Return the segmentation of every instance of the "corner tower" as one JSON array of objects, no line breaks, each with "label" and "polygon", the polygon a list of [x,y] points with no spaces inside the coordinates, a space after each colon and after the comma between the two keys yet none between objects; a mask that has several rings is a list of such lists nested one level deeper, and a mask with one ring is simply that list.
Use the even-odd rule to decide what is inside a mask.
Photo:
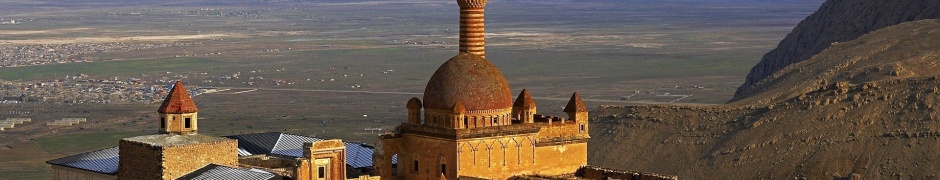
[{"label": "corner tower", "polygon": [[197,127],[198,118],[197,113],[198,109],[191,97],[187,92],[180,81],[177,81],[158,110],[160,117],[161,133],[174,134],[197,134],[198,125]]},{"label": "corner tower", "polygon": [[139,136],[122,139],[119,144],[119,155],[117,179],[150,180],[167,179],[178,179],[194,171],[212,164],[223,166],[238,167],[238,145],[237,140],[221,137],[208,136],[197,134],[197,109],[194,102],[183,86],[181,82],[177,81],[158,110],[161,121],[161,134]]},{"label": "corner tower", "polygon": [[459,48],[460,52],[468,52],[477,55],[481,57],[485,57],[485,41],[484,18],[484,10],[487,0],[456,0],[460,8],[460,17]]}]

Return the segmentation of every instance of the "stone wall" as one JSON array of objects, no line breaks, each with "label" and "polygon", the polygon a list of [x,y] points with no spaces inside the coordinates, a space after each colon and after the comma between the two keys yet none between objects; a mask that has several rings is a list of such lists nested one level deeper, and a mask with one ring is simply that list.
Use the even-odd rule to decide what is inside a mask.
[{"label": "stone wall", "polygon": [[[456,158],[457,144],[454,140],[406,133],[399,138],[382,139],[382,144],[383,158],[373,160],[383,162],[379,171],[383,180],[392,179],[441,179],[441,164],[444,164],[446,169],[444,173],[447,179],[456,179],[457,175]],[[397,155],[398,163],[397,172],[393,172],[391,165],[391,159]],[[418,162],[418,168],[415,170],[415,162]]]},{"label": "stone wall", "polygon": [[459,172],[461,176],[477,177],[493,179],[506,179],[515,175],[528,174],[558,175],[572,173],[582,166],[586,165],[587,159],[587,142],[571,142],[546,145],[539,145],[537,134],[520,136],[506,136],[476,139],[461,141],[459,148],[460,163]]},{"label": "stone wall", "polygon": [[[537,123],[455,130],[449,129],[407,124],[402,125],[403,132],[394,136],[385,136],[381,137],[382,153],[374,161],[383,179],[440,179],[442,173],[448,179],[455,179],[459,176],[505,179],[519,174],[535,174],[556,175],[573,173],[578,168],[587,164],[587,142],[589,138],[586,132],[581,131],[578,122],[569,120],[552,123]],[[395,173],[391,167],[391,159],[397,155],[398,165]],[[418,167],[414,168],[417,160]]]},{"label": "stone wall", "polygon": [[604,180],[608,179],[629,180],[676,180],[679,179],[675,176],[667,176],[650,173],[646,173],[632,172],[620,170],[604,168],[593,166],[584,166],[586,167],[579,168],[575,174],[578,177],[586,179],[593,179]]},{"label": "stone wall", "polygon": [[169,146],[163,147],[163,156],[165,172],[163,176],[166,179],[175,179],[210,164],[215,164],[223,166],[236,167],[238,166],[237,142],[235,139],[230,141],[211,142]]},{"label": "stone wall", "polygon": [[120,145],[119,179],[126,179],[144,180],[155,179],[175,179],[210,164],[214,164],[232,167],[237,167],[238,163],[237,146],[237,141],[232,140],[171,145],[163,146],[125,140],[121,140]]},{"label": "stone wall", "polygon": [[142,143],[131,141],[123,140],[119,142],[119,155],[120,157],[118,175],[119,179],[135,179],[144,180],[163,179],[162,175],[164,170],[163,165],[161,148]]},{"label": "stone wall", "polygon": [[271,168],[294,168],[296,159],[289,159],[264,155],[256,155],[252,156],[244,157],[239,157],[239,166],[249,166]]}]

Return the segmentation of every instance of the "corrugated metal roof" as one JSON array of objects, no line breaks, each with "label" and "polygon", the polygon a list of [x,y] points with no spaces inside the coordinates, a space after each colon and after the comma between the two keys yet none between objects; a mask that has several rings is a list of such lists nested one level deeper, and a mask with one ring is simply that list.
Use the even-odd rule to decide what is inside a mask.
[{"label": "corrugated metal roof", "polygon": [[105,149],[75,155],[47,161],[50,164],[63,166],[86,170],[101,173],[109,174],[113,175],[117,173],[119,160],[119,147],[113,147]]},{"label": "corrugated metal roof", "polygon": [[239,169],[213,164],[208,165],[181,177],[177,180],[244,180],[268,180],[275,179],[276,175],[270,173]]},{"label": "corrugated metal roof", "polygon": [[238,139],[238,148],[242,149],[251,154],[270,154],[272,150],[276,144],[279,138],[281,133],[275,132],[271,132],[267,133],[245,134],[238,135],[226,136],[227,138]]},{"label": "corrugated metal roof", "polygon": [[253,154],[249,152],[242,148],[238,148],[238,155],[241,156],[248,156],[253,155]]},{"label": "corrugated metal roof", "polygon": [[281,133],[280,137],[271,152],[271,154],[275,154],[288,156],[295,157],[302,157],[304,152],[303,143],[323,141],[324,139],[310,137],[290,134],[285,133]]},{"label": "corrugated metal roof", "polygon": [[[238,140],[240,156],[246,156],[256,154],[278,155],[292,157],[303,157],[303,144],[309,142],[323,141],[324,139],[278,132],[270,132],[268,133],[247,134],[227,136],[226,137]],[[347,150],[347,164],[355,168],[369,167],[372,166],[372,155],[374,151],[374,147],[359,143],[349,142],[344,142]],[[246,152],[242,153],[243,149]]]},{"label": "corrugated metal roof", "polygon": [[363,144],[346,142],[345,144],[347,152],[347,164],[355,168],[371,167],[373,162],[372,158],[373,152],[374,147]]},{"label": "corrugated metal roof", "polygon": [[[303,157],[303,143],[309,142],[322,141],[323,139],[305,136],[275,132],[270,133],[247,134],[239,135],[227,136],[228,138],[237,139],[239,144],[238,152],[239,156],[247,156],[257,154],[270,154],[294,157]],[[119,160],[119,147],[109,148],[47,161],[50,164],[69,167],[113,175],[117,173]],[[354,168],[371,167],[373,159],[374,147],[365,144],[352,142],[344,142],[347,150],[347,164]],[[393,156],[393,163],[397,163],[397,159]]]}]

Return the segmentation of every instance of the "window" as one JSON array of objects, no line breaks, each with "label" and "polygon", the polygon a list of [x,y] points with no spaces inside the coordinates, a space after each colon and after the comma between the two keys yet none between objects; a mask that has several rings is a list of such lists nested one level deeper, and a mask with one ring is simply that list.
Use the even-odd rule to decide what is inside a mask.
[{"label": "window", "polygon": [[441,164],[441,174],[446,175],[446,166],[445,164]]},{"label": "window", "polygon": [[464,117],[463,124],[464,124],[464,128],[469,128],[469,126],[468,117]]},{"label": "window", "polygon": [[318,168],[318,179],[322,179],[326,178],[326,168],[322,166],[321,166],[319,167]]},{"label": "window", "polygon": [[417,160],[414,161],[414,166],[413,168],[414,172],[418,172],[419,171],[418,167],[419,169],[419,164]]},{"label": "window", "polygon": [[191,118],[185,118],[185,128],[191,128]]},{"label": "window", "polygon": [[585,126],[586,125],[582,124],[580,126],[580,131],[582,134],[585,130]]},{"label": "window", "polygon": [[166,126],[166,119],[165,117],[161,117],[161,128],[164,128],[165,130]]}]

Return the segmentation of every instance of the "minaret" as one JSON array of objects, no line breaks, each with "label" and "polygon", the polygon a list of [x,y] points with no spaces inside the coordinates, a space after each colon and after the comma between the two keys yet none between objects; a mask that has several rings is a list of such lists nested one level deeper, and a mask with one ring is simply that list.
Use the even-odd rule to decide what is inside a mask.
[{"label": "minaret", "polygon": [[198,110],[194,102],[180,81],[177,81],[158,110],[161,121],[161,133],[185,135],[197,133],[197,112]]},{"label": "minaret", "polygon": [[484,24],[484,10],[487,0],[456,0],[460,8],[460,21],[459,44],[459,52],[468,52],[485,58],[485,47]]}]

